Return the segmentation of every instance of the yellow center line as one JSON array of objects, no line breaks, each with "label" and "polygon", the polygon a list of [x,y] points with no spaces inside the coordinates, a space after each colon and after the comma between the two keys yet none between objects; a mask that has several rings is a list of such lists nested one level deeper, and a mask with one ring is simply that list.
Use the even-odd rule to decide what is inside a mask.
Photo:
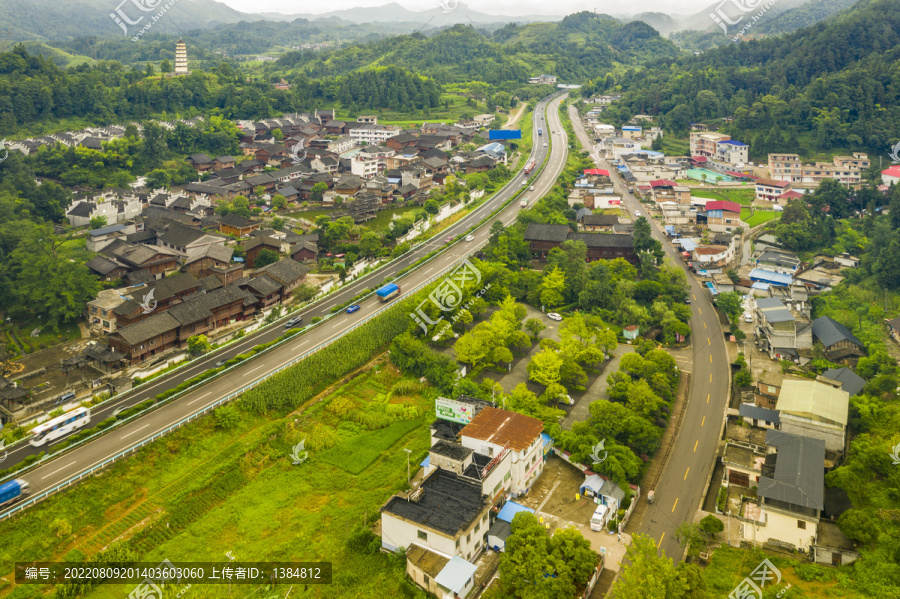
[{"label": "yellow center line", "polygon": [[684,479],[685,481],[689,472],[689,467],[688,467],[685,474]]},{"label": "yellow center line", "polygon": [[708,404],[710,399],[710,394],[708,394],[706,403]]},{"label": "yellow center line", "polygon": [[695,441],[695,445],[693,450],[695,453],[699,442],[699,439]]},{"label": "yellow center line", "polygon": [[707,326],[705,322],[704,320],[703,325],[706,330]]},{"label": "yellow center line", "polygon": [[676,507],[678,502],[678,498],[676,498],[675,502],[671,511],[674,512],[675,507]]},{"label": "yellow center line", "polygon": [[710,372],[710,384],[712,381],[712,375]]},{"label": "yellow center line", "polygon": [[713,360],[712,361],[712,356],[710,353],[710,361],[712,364]]},{"label": "yellow center line", "polygon": [[701,427],[704,426],[705,422],[705,416],[704,416],[701,423]]},{"label": "yellow center line", "polygon": [[702,316],[702,309],[698,307],[698,311]]},{"label": "yellow center line", "polygon": [[711,345],[711,339],[712,338],[708,337],[708,345]]}]

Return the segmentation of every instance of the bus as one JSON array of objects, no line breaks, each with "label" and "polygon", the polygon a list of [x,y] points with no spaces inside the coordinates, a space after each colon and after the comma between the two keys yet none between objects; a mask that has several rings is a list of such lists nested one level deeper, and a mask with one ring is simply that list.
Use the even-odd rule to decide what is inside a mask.
[{"label": "bus", "polygon": [[530,174],[535,166],[535,160],[531,159],[526,165],[523,172],[526,174]]},{"label": "bus", "polygon": [[33,447],[41,446],[87,425],[90,420],[90,410],[84,407],[80,407],[72,411],[38,425],[31,430],[32,436],[29,442]]}]

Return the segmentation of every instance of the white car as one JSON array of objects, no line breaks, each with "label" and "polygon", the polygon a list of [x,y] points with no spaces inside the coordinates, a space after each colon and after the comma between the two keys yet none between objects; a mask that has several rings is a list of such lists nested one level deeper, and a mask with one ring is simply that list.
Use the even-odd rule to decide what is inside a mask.
[{"label": "white car", "polygon": [[574,405],[575,404],[575,400],[569,395],[567,394],[566,396],[568,404],[570,405]]},{"label": "white car", "polygon": [[465,241],[470,242],[474,240],[475,239],[473,235],[468,235],[467,237],[466,235]]},{"label": "white car", "polygon": [[641,215],[639,211],[635,211],[634,214],[636,217],[640,217]]},{"label": "white car", "polygon": [[744,313],[743,318],[744,316],[744,321],[747,323],[752,323],[753,321],[753,315],[749,313]]},{"label": "white car", "polygon": [[562,316],[557,313],[549,313],[548,312],[547,317],[555,321],[560,321],[563,319]]},{"label": "white car", "polygon": [[547,147],[547,143],[544,143],[543,146],[546,147]]}]

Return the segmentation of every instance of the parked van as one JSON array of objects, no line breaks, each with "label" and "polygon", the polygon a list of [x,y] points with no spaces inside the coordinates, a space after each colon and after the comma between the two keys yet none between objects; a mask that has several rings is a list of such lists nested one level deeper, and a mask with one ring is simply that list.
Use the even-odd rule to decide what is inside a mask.
[{"label": "parked van", "polygon": [[592,516],[590,522],[590,528],[594,531],[602,531],[606,522],[606,516],[608,512],[607,506],[603,505],[599,505]]}]

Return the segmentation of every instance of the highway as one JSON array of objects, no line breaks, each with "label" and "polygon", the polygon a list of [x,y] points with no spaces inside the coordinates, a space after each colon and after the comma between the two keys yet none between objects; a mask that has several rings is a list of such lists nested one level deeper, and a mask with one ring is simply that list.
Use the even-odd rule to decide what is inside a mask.
[{"label": "highway", "polygon": [[[10,475],[4,479],[21,478],[30,483],[32,497],[54,487],[107,460],[192,414],[203,411],[218,400],[255,381],[264,378],[302,353],[334,339],[382,304],[374,295],[360,302],[361,309],[351,315],[344,312],[258,357],[236,365],[224,375],[213,379],[142,417],[120,426],[90,442],[82,444],[20,475]],[[117,411],[144,401],[211,368],[220,360],[230,358],[256,345],[272,341],[284,333],[283,321],[300,314],[306,324],[315,316],[324,317],[330,315],[330,308],[345,302],[364,289],[378,285],[430,252],[444,245],[447,237],[461,235],[520,190],[528,178],[521,171],[491,199],[432,240],[419,246],[392,264],[352,283],[305,310],[286,316],[273,326],[252,334],[220,351],[196,360],[187,366],[137,388],[126,396],[93,409],[89,426],[94,426]],[[567,158],[567,140],[558,115],[559,104],[566,95],[557,95],[536,104],[534,123],[534,155],[538,169],[550,150],[550,157],[541,176],[533,182],[536,191],[526,193],[529,204],[552,188],[563,169]],[[520,207],[517,200],[473,233],[474,241],[459,241],[417,269],[394,281],[402,288],[409,288],[458,262],[487,242],[491,224],[498,219],[507,225],[515,221]],[[47,448],[25,444],[10,449],[5,468]],[[550,105],[546,123],[540,116]],[[558,135],[549,135],[547,123]],[[540,138],[537,134],[538,127],[546,131]],[[544,147],[551,139],[558,142]]]},{"label": "highway", "polygon": [[[702,504],[707,479],[714,464],[723,419],[728,400],[730,369],[724,338],[724,329],[708,293],[689,271],[657,222],[649,217],[653,236],[661,242],[666,253],[673,263],[685,269],[691,298],[692,315],[691,320],[693,360],[692,379],[687,406],[667,462],[655,489],[655,501],[645,512],[639,532],[651,536],[669,557],[679,560],[684,551],[675,539],[676,528],[684,521],[691,521]],[[616,191],[622,196],[623,204],[632,214],[638,209],[644,216],[648,212],[632,194],[614,167],[592,150],[591,155],[600,168],[608,169]],[[570,116],[579,139],[584,147],[593,150],[593,145],[585,133],[574,108],[570,106]],[[652,489],[643,489],[644,497]]]}]

